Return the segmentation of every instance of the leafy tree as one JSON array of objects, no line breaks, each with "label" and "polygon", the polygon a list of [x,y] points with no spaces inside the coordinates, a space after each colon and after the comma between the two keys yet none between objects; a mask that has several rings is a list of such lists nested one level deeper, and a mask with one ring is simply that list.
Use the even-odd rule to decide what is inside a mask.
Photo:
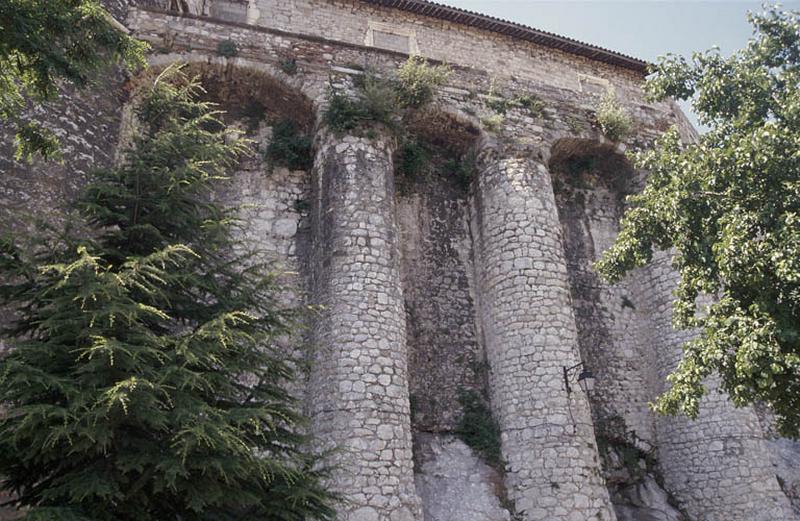
[{"label": "leafy tree", "polygon": [[[651,260],[654,249],[674,248],[673,262],[680,274],[674,318],[677,328],[698,328],[699,335],[685,345],[682,361],[668,379],[672,386],[654,405],[658,412],[697,415],[699,399],[708,391],[702,381],[711,374],[719,374],[722,387],[738,407],[757,402],[767,403],[776,414],[778,428],[785,435],[798,436],[800,425],[800,12],[785,12],[773,7],[750,17],[755,35],[744,49],[725,59],[717,50],[695,54],[690,62],[670,55],[660,61],[646,87],[653,98],[691,99],[701,122],[711,128],[697,143],[683,144],[674,130],[662,137],[654,149],[639,156],[639,165],[650,172],[644,192],[629,199],[630,209],[625,213],[617,241],[596,266],[611,282]],[[698,310],[697,296],[709,295],[713,303]]]},{"label": "leafy tree", "polygon": [[139,134],[119,167],[99,172],[77,205],[94,239],[77,239],[69,232],[29,257],[7,240],[0,251],[0,270],[8,283],[2,287],[2,296],[19,311],[10,333],[17,341],[0,363],[0,401],[9,407],[0,424],[0,476],[6,476],[1,487],[13,492],[26,520],[136,521],[197,520],[279,520],[332,519],[331,498],[322,487],[316,461],[302,450],[308,440],[299,433],[303,421],[284,385],[293,375],[290,359],[276,341],[291,330],[293,316],[276,301],[277,282],[234,236],[234,210],[213,202],[212,194],[245,146],[233,141],[210,104],[198,101],[199,85],[170,68],[144,93],[138,106]]},{"label": "leafy tree", "polygon": [[132,69],[143,64],[145,44],[128,36],[124,30],[103,8],[98,0],[0,0],[0,121],[7,121],[17,128],[17,158],[30,159],[36,152],[47,158],[58,153],[58,141],[55,135],[35,122],[25,120],[21,114],[28,100],[38,103],[56,99],[62,79],[79,87],[84,86],[104,68],[112,64],[123,64]]}]

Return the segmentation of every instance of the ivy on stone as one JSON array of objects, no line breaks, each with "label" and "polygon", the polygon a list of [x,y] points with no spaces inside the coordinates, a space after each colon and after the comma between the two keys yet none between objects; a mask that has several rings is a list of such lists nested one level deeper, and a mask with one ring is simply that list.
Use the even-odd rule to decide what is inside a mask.
[{"label": "ivy on stone", "polygon": [[304,419],[285,386],[293,377],[293,362],[277,340],[292,332],[294,312],[278,303],[279,286],[267,265],[235,237],[235,210],[214,202],[213,193],[246,148],[245,142],[233,140],[211,104],[199,101],[200,85],[170,68],[146,90],[136,108],[140,132],[118,167],[98,172],[77,203],[82,224],[91,237],[68,231],[27,246],[8,239],[0,243],[1,303],[17,311],[6,337],[13,339],[10,351],[0,359],[0,401],[7,409],[0,421],[0,487],[11,492],[24,520],[136,521],[265,519],[287,521],[335,518],[330,496],[319,483],[323,472],[304,448],[309,440],[302,433]]},{"label": "ivy on stone", "polygon": [[[639,166],[650,172],[644,192],[629,198],[630,208],[624,215],[618,240],[596,265],[610,282],[651,261],[655,249],[672,249],[674,266],[680,274],[674,318],[677,327],[698,330],[698,335],[684,346],[682,361],[668,379],[672,387],[657,400],[654,408],[661,413],[697,415],[701,398],[707,393],[706,379],[718,374],[722,388],[738,407],[763,401],[774,411],[781,434],[796,437],[800,432],[800,152],[800,13],[771,8],[749,17],[756,31],[747,46],[727,59],[716,50],[695,54],[690,62],[674,55],[661,59],[646,87],[652,98],[691,99],[700,121],[711,129],[695,143],[683,143],[674,129],[638,158]],[[699,308],[698,297],[704,295],[712,302]]]}]

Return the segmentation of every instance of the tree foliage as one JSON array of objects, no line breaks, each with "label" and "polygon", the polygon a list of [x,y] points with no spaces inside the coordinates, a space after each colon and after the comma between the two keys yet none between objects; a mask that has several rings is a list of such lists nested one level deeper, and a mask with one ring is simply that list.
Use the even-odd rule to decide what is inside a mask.
[{"label": "tree foliage", "polygon": [[37,153],[49,158],[58,153],[58,140],[54,134],[40,125],[21,116],[28,102],[39,103],[57,98],[61,82],[66,81],[82,88],[104,68],[112,64],[122,64],[132,69],[143,64],[145,44],[128,36],[103,8],[98,0],[0,0],[0,121],[10,122],[17,130],[17,157],[29,159]]},{"label": "tree foliage", "polygon": [[213,202],[212,193],[244,149],[240,141],[232,142],[212,105],[198,101],[199,85],[170,68],[143,95],[137,109],[140,131],[119,167],[99,172],[77,205],[94,238],[88,239],[66,233],[35,249],[33,257],[6,240],[0,253],[3,301],[19,311],[10,333],[15,340],[12,350],[0,360],[0,401],[9,408],[0,422],[0,474],[3,488],[13,492],[26,520],[274,520],[332,519],[334,515],[313,458],[302,451],[307,439],[299,433],[303,421],[284,385],[293,377],[291,359],[277,341],[292,330],[292,312],[276,302],[277,284],[270,271],[234,237],[235,210]]},{"label": "tree foliage", "polygon": [[[716,50],[695,54],[690,62],[674,55],[661,59],[646,87],[653,98],[691,99],[701,122],[711,128],[697,143],[682,144],[675,130],[667,133],[652,150],[639,156],[639,165],[650,172],[644,192],[629,199],[630,208],[625,214],[618,239],[597,265],[600,272],[612,281],[649,262],[655,249],[674,249],[673,264],[680,274],[674,318],[677,328],[698,328],[699,336],[685,345],[683,359],[670,377],[671,387],[654,405],[659,412],[697,414],[699,400],[707,391],[703,380],[718,373],[722,387],[738,407],[757,402],[767,403],[775,413],[781,433],[796,437],[800,431],[800,13],[768,8],[764,13],[750,16],[755,35],[744,49],[727,58]],[[698,297],[704,295],[713,303],[698,308]]]}]

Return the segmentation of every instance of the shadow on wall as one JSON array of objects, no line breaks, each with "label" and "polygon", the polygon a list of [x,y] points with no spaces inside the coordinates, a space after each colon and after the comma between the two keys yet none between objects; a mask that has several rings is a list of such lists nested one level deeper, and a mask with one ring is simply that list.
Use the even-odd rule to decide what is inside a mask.
[{"label": "shadow on wall", "polygon": [[645,317],[637,311],[638,285],[634,276],[612,286],[604,283],[591,266],[613,242],[617,234],[627,195],[634,192],[635,170],[626,158],[612,145],[592,140],[562,139],[554,145],[549,165],[561,223],[572,301],[576,322],[581,356],[597,377],[597,386],[590,399],[598,447],[602,460],[606,483],[619,518],[625,520],[641,519],[682,520],[685,516],[673,506],[674,500],[659,484],[655,447],[654,425],[647,404],[652,398],[649,377],[656,363],[644,337]]}]

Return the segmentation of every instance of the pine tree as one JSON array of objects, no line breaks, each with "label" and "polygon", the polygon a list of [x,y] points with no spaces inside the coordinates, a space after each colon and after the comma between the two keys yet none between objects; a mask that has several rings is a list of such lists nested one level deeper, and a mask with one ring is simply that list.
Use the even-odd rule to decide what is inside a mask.
[{"label": "pine tree", "polygon": [[278,285],[266,267],[237,242],[235,211],[213,201],[214,190],[245,148],[241,141],[231,139],[213,106],[199,100],[200,86],[177,69],[167,69],[142,96],[137,111],[140,131],[119,167],[99,172],[77,204],[91,240],[67,232],[27,256],[8,240],[0,248],[0,270],[6,281],[1,295],[19,311],[9,335],[15,340],[12,350],[0,361],[0,400],[8,409],[0,424],[0,476],[4,476],[2,487],[13,492],[26,520],[153,520],[276,520],[333,519],[332,498],[321,486],[316,460],[303,450],[308,441],[301,433],[302,419],[284,385],[293,377],[292,362],[276,341],[292,329],[292,314],[277,302]]}]

